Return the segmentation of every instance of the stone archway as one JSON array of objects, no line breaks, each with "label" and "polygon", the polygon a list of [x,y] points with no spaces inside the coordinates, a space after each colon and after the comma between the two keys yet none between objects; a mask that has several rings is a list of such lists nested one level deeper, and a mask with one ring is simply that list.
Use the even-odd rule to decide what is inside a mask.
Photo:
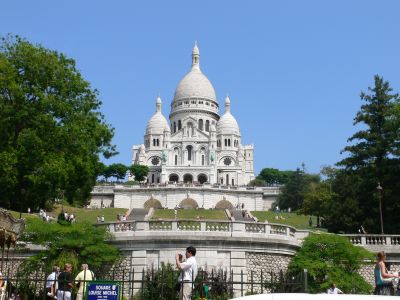
[{"label": "stone archway", "polygon": [[216,209],[233,209],[233,207],[232,203],[224,199],[224,200],[219,201],[215,206]]},{"label": "stone archway", "polygon": [[197,202],[193,199],[191,198],[187,198],[180,202],[179,207],[185,209],[194,209],[199,207]]},{"label": "stone archway", "polygon": [[183,177],[184,184],[185,183],[192,183],[193,181],[193,176],[190,174],[185,174]]},{"label": "stone archway", "polygon": [[158,209],[164,208],[163,207],[160,201],[156,199],[152,198],[151,198],[144,203],[144,208],[147,209],[153,208]]},{"label": "stone archway", "polygon": [[201,184],[203,184],[208,181],[207,175],[203,174],[199,174],[197,178],[197,181]]},{"label": "stone archway", "polygon": [[179,176],[176,174],[170,174],[169,177],[169,181],[172,182],[178,182],[179,180]]}]

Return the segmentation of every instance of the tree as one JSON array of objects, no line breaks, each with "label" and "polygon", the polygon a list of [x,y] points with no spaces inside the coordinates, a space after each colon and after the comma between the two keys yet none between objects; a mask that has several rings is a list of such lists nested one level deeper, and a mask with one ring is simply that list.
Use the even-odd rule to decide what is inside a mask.
[{"label": "tree", "polygon": [[77,202],[84,203],[88,198],[98,176],[99,154],[107,158],[115,153],[115,147],[111,143],[114,131],[105,121],[99,110],[101,105],[98,94],[82,76],[76,67],[75,61],[58,52],[47,49],[40,45],[34,45],[22,38],[9,36],[0,40],[0,192],[1,196],[0,205],[17,210],[24,210],[28,207],[43,207],[44,202],[56,198],[57,190],[63,190],[65,197],[70,203]]},{"label": "tree", "polygon": [[120,163],[114,163],[116,164],[112,164],[106,167],[106,172],[104,173],[108,176],[106,178],[110,177],[114,177],[118,180],[122,180],[125,179],[126,175],[127,170],[128,172],[128,167]]},{"label": "tree", "polygon": [[261,179],[257,176],[256,178],[250,181],[249,186],[253,186],[262,187],[266,186],[266,182],[265,181]]},{"label": "tree", "polygon": [[290,177],[294,172],[295,171],[281,171],[277,169],[271,168],[263,168],[257,178],[258,179],[264,180],[267,184],[273,185],[280,184],[286,184],[288,181]]},{"label": "tree", "polygon": [[289,207],[293,210],[297,210],[300,209],[304,201],[305,193],[309,191],[312,184],[318,183],[320,179],[318,175],[308,174],[298,168],[297,170],[289,176],[289,178],[287,182],[282,189],[280,194],[278,198],[278,204],[281,209],[288,209]]},{"label": "tree", "polygon": [[304,200],[301,208],[300,213],[307,215],[314,215],[319,217],[323,216],[324,217],[329,214],[329,206],[332,199],[332,195],[331,188],[328,182],[325,181],[311,186],[310,190],[304,194]]},{"label": "tree", "polygon": [[140,182],[145,180],[145,179],[148,174],[149,170],[148,166],[136,164],[133,164],[129,169],[130,173],[135,177],[135,180]]},{"label": "tree", "polygon": [[[374,78],[374,87],[368,87],[368,93],[361,92],[361,100],[365,102],[361,107],[354,120],[354,125],[362,125],[361,129],[348,139],[351,144],[345,147],[343,151],[349,155],[337,164],[342,168],[338,173],[332,185],[333,190],[336,195],[333,200],[329,225],[329,230],[355,231],[362,225],[370,232],[380,232],[380,222],[379,197],[382,196],[382,209],[385,231],[395,233],[400,229],[396,218],[400,213],[400,201],[398,197],[400,190],[400,171],[398,167],[400,160],[399,144],[400,146],[400,116],[399,95],[393,92],[388,82],[376,74]],[[380,196],[377,190],[378,182],[383,188],[383,192]]]},{"label": "tree", "polygon": [[112,237],[104,228],[94,226],[89,223],[77,223],[65,225],[57,223],[45,223],[38,219],[32,218],[28,222],[27,227],[21,237],[22,241],[33,243],[33,244],[46,246],[46,249],[31,257],[24,263],[21,272],[27,276],[35,272],[43,266],[46,272],[51,271],[51,266],[55,265],[62,266],[67,262],[73,264],[75,270],[79,270],[79,266],[83,263],[87,263],[95,272],[101,272],[116,262],[120,257],[119,250],[114,246],[105,242]]},{"label": "tree", "polygon": [[334,282],[344,293],[361,294],[369,294],[372,290],[372,286],[367,283],[357,272],[365,263],[372,263],[374,258],[372,253],[363,248],[352,245],[346,237],[329,234],[312,234],[304,239],[302,246],[298,251],[290,263],[288,269],[292,272],[302,272],[307,269],[309,277],[308,283],[310,293],[317,293],[325,292],[329,287],[330,283]]}]

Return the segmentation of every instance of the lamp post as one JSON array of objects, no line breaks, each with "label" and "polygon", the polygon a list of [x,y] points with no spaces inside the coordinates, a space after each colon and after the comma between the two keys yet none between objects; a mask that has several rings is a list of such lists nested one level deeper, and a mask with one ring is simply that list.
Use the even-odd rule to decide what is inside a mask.
[{"label": "lamp post", "polygon": [[380,186],[380,182],[378,182],[378,185],[376,189],[378,190],[379,204],[380,216],[381,232],[382,236],[384,233],[383,227],[383,223],[382,206],[382,197],[383,189],[381,185]]},{"label": "lamp post", "polygon": [[21,193],[20,208],[20,213],[19,217],[21,220],[22,216],[22,208],[24,199],[25,189],[23,188],[21,188]]}]

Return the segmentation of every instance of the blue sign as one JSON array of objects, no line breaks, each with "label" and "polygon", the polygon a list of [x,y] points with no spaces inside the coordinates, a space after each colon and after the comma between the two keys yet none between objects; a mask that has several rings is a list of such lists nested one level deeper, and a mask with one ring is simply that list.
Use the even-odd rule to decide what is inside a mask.
[{"label": "blue sign", "polygon": [[86,294],[87,295],[86,299],[89,300],[119,300],[120,298],[120,288],[119,283],[110,281],[95,281],[87,283]]}]

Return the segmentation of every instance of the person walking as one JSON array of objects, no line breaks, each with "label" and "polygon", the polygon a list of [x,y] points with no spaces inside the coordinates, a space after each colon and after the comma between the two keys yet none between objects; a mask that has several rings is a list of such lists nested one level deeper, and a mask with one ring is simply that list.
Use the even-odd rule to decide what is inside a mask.
[{"label": "person walking", "polygon": [[394,289],[393,285],[392,278],[399,278],[399,276],[397,275],[388,273],[387,269],[385,265],[385,261],[386,257],[384,252],[382,251],[377,253],[377,262],[374,269],[374,274],[376,287],[375,288],[374,294],[377,295],[394,295]]},{"label": "person walking", "polygon": [[75,277],[75,284],[78,288],[78,292],[76,298],[76,300],[81,300],[86,299],[83,297],[87,295],[83,293],[86,293],[86,285],[88,281],[90,281],[95,280],[95,276],[91,270],[90,271],[87,264],[82,264],[81,268],[81,272]]},{"label": "person walking", "polygon": [[64,265],[64,271],[59,274],[58,277],[58,285],[57,296],[57,300],[71,300],[71,296],[72,282],[73,280],[71,272],[72,272],[72,266],[69,262]]},{"label": "person walking", "polygon": [[56,297],[57,286],[58,286],[57,282],[58,276],[60,269],[58,266],[53,266],[52,271],[47,278],[46,283],[46,291],[47,299],[52,299],[54,300],[55,295]]},{"label": "person walking", "polygon": [[197,276],[198,271],[197,262],[195,257],[196,253],[196,249],[190,245],[186,250],[185,257],[186,255],[186,262],[179,262],[179,253],[177,253],[175,257],[176,259],[176,267],[183,272],[181,289],[179,299],[182,300],[190,300],[191,298],[193,288],[193,284]]}]

